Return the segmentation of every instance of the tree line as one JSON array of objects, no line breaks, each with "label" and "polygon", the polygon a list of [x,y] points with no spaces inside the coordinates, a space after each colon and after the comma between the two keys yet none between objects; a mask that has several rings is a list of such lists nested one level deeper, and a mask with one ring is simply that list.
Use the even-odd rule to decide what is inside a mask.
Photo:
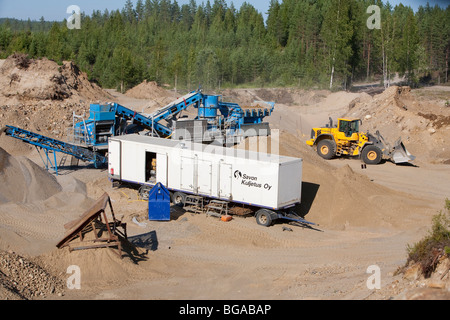
[{"label": "tree line", "polygon": [[[376,81],[388,86],[395,74],[405,76],[410,85],[416,85],[421,81],[447,82],[450,45],[450,6],[443,8],[426,4],[414,12],[412,8],[401,4],[394,7],[379,0],[271,0],[266,22],[262,13],[246,2],[239,9],[223,0],[212,0],[198,5],[195,0],[180,6],[176,0],[139,0],[134,4],[131,0],[127,0],[121,10],[94,11],[91,15],[81,14],[81,29],[69,29],[66,22],[24,21],[13,19],[0,19],[0,57],[4,58],[15,52],[23,52],[34,58],[46,57],[60,63],[64,60],[72,60],[95,81],[105,88],[118,88],[123,91],[136,85],[146,79],[181,89],[193,90],[201,86],[207,89],[247,86],[296,86],[306,88],[348,89],[357,81]],[[373,4],[380,8],[380,28],[369,28],[366,21],[372,17],[367,8]]]}]

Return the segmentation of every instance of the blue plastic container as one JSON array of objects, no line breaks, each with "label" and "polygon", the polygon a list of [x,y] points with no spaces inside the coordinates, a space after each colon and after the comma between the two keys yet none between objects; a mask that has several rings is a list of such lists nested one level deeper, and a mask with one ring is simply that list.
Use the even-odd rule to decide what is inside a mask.
[{"label": "blue plastic container", "polygon": [[158,182],[151,190],[149,194],[148,205],[148,213],[150,221],[170,221],[170,195],[169,191],[165,187],[165,186]]}]

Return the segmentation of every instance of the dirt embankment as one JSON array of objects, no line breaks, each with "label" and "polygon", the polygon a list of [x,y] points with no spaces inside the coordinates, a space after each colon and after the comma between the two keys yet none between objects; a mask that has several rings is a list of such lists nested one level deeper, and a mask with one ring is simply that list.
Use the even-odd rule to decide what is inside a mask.
[{"label": "dirt embankment", "polygon": [[99,86],[88,80],[87,75],[80,70],[73,62],[65,61],[60,65],[52,61],[45,58],[41,59],[30,59],[26,56],[22,54],[14,54],[3,61],[0,69],[2,76],[0,79],[0,94],[2,98],[10,101],[22,103],[48,100],[53,101],[63,101],[69,99],[76,100],[101,100],[109,97]]},{"label": "dirt embankment", "polygon": [[450,92],[444,88],[442,96],[431,96],[426,94],[428,90],[422,89],[413,91],[408,87],[392,86],[382,93],[364,101],[355,101],[344,116],[359,118],[363,120],[362,130],[374,133],[378,130],[388,143],[394,144],[398,138],[402,139],[408,150],[413,154],[418,156],[417,162],[442,163],[450,159],[450,148],[448,148],[450,131],[450,108],[445,105],[445,97],[450,98]]},{"label": "dirt embankment", "polygon": [[276,102],[276,107],[271,117],[267,118],[273,128],[280,129],[293,135],[301,141],[309,139],[311,128],[321,127],[328,123],[330,117],[335,124],[338,117],[358,118],[362,120],[361,131],[368,132],[374,134],[378,130],[388,143],[393,145],[400,137],[407,148],[413,155],[418,156],[417,163],[450,163],[450,150],[447,146],[450,132],[450,108],[447,103],[450,99],[450,91],[449,87],[426,88],[412,90],[408,87],[393,86],[387,89],[372,95],[362,92],[331,92],[326,90],[314,91],[275,88],[257,89],[223,90],[224,100],[244,104],[260,100]]},{"label": "dirt embankment", "polygon": [[87,75],[83,72],[72,62],[66,61],[61,65],[45,58],[41,59],[30,59],[22,54],[15,54],[0,62],[0,127],[7,125],[17,126],[38,133],[57,138],[63,138],[66,133],[66,129],[73,124],[73,113],[80,115],[85,115],[89,113],[89,104],[94,103],[108,102],[113,97],[97,85],[89,81]]}]

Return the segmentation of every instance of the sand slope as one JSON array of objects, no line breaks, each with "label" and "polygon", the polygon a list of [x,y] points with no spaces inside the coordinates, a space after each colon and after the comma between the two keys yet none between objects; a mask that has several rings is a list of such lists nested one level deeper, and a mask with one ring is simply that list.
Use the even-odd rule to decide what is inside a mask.
[{"label": "sand slope", "polygon": [[25,157],[13,157],[0,147],[0,178],[2,182],[0,185],[0,203],[12,202],[21,203],[28,203],[39,200],[45,200],[60,191],[61,187],[56,180],[54,176],[50,175],[47,171]]},{"label": "sand slope", "polygon": [[73,216],[87,205],[93,202],[86,195],[86,191],[81,182],[69,177],[60,179],[64,182],[64,187],[57,181],[56,177],[26,157],[13,157],[0,148],[0,199],[0,242],[2,249],[11,249],[30,254],[38,254],[54,247],[58,237],[64,234],[63,225],[69,221]]}]

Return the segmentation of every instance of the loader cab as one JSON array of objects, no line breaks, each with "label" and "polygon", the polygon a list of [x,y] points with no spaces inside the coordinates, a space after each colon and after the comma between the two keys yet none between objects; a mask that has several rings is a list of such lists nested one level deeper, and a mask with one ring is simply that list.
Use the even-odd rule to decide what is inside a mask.
[{"label": "loader cab", "polygon": [[361,120],[359,119],[338,119],[338,123],[339,139],[348,140],[359,140],[359,131]]}]

